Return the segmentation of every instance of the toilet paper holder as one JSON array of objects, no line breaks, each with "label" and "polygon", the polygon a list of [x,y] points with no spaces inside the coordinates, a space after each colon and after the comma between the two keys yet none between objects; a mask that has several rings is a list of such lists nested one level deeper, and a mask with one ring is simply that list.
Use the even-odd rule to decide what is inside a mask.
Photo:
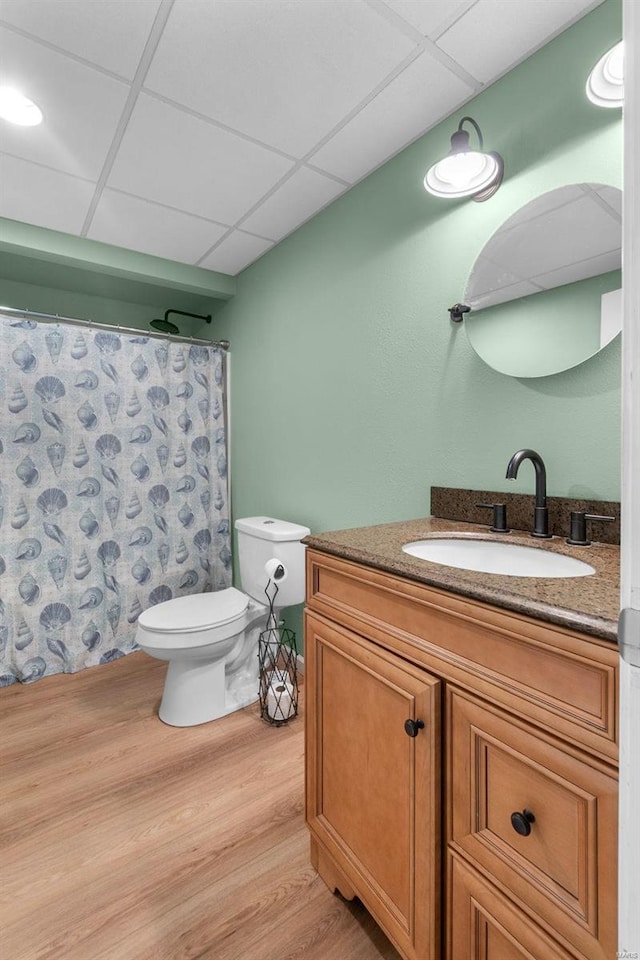
[{"label": "toilet paper holder", "polygon": [[298,715],[297,647],[295,633],[284,626],[284,621],[278,621],[273,605],[278,591],[278,583],[287,577],[287,569],[276,560],[271,560],[264,566],[269,579],[265,592],[269,603],[269,612],[266,629],[260,633],[258,647],[259,669],[259,696],[261,716],[266,722],[280,727]]},{"label": "toilet paper holder", "polygon": [[292,720],[298,713],[297,648],[295,633],[281,623],[269,627],[260,634],[258,651],[260,684],[259,693],[261,716],[265,721],[273,725],[280,726]]}]

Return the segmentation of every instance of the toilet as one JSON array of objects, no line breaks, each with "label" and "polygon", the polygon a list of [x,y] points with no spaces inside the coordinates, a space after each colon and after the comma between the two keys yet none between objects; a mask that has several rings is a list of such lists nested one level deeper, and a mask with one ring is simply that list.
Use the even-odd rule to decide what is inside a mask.
[{"label": "toilet", "polygon": [[219,591],[171,599],[145,610],[138,618],[136,642],[149,655],[169,662],[159,714],[160,720],[172,726],[185,727],[212,721],[255,702],[259,696],[258,651],[259,635],[266,627],[269,610],[265,589],[270,581],[269,596],[275,595],[274,610],[276,621],[282,608],[303,602],[305,594],[304,545],[299,541],[310,533],[309,528],[293,523],[268,517],[252,517],[236,520],[241,590],[232,587]]}]

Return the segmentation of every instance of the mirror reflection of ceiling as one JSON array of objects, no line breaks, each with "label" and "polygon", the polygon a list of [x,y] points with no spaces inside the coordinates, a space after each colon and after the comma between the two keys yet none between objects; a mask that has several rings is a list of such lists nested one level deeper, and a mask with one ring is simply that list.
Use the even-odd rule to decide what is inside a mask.
[{"label": "mirror reflection of ceiling", "polygon": [[474,265],[465,292],[464,302],[475,311],[620,269],[621,263],[621,216],[622,194],[620,190],[608,185],[582,183],[568,185],[546,193],[522,207],[498,229],[483,248]]}]

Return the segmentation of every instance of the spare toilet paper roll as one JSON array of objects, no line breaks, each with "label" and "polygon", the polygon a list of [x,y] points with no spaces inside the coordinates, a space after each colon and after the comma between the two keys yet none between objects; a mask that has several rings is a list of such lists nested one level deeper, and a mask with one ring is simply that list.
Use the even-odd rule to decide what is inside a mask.
[{"label": "spare toilet paper roll", "polygon": [[288,572],[287,568],[277,558],[271,558],[265,565],[264,569],[269,579],[277,583],[282,583],[287,578]]},{"label": "spare toilet paper roll", "polygon": [[269,686],[276,686],[277,684],[289,682],[289,674],[287,669],[281,669],[276,667],[265,674],[265,687],[268,691]]},{"label": "spare toilet paper roll", "polygon": [[292,716],[294,711],[293,696],[293,686],[289,681],[272,683],[269,687],[267,694],[267,712],[269,717],[274,720],[287,720]]}]

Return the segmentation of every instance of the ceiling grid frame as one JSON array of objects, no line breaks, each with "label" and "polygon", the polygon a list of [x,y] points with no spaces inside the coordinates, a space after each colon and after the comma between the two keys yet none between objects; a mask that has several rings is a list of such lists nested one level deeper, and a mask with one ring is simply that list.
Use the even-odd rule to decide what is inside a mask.
[{"label": "ceiling grid frame", "polygon": [[[432,126],[454,113],[479,92],[597,6],[602,0],[567,0],[563,7],[563,18],[540,11],[540,28],[530,48],[521,36],[515,59],[497,63],[490,79],[479,79],[466,64],[457,60],[438,43],[452,31],[464,31],[469,13],[469,24],[483,11],[497,8],[496,0],[437,0],[434,11],[418,14],[403,0],[349,0],[348,20],[341,20],[345,7],[337,0],[331,4],[339,16],[335,24],[347,23],[359,31],[342,42],[340,57],[351,47],[358,55],[367,56],[362,37],[375,37],[379,46],[387,31],[394,53],[387,56],[385,66],[392,66],[375,83],[372,71],[360,73],[360,81],[349,82],[349,71],[353,66],[345,61],[346,75],[339,74],[339,82],[349,88],[343,96],[345,109],[341,117],[315,139],[312,146],[299,156],[240,127],[212,115],[204,115],[193,106],[146,86],[149,73],[175,9],[182,9],[190,0],[159,0],[151,24],[151,14],[137,18],[134,40],[127,34],[126,56],[116,47],[100,52],[93,43],[83,49],[83,40],[89,38],[87,17],[77,30],[71,16],[61,29],[50,19],[43,28],[36,19],[36,0],[0,0],[0,28],[33,45],[32,56],[37,58],[38,46],[108,79],[129,88],[97,179],[55,163],[59,159],[53,155],[49,164],[42,154],[29,155],[28,149],[0,143],[0,164],[3,156],[14,160],[28,190],[28,164],[73,178],[78,184],[96,183],[79,236],[100,240],[100,235],[91,235],[92,223],[99,227],[96,215],[112,193],[131,200],[128,208],[120,203],[114,208],[130,214],[138,200],[183,217],[177,224],[187,231],[190,217],[212,226],[211,244],[197,255],[181,261],[216,271],[216,251],[233,275],[309,220],[362,179],[427,132]],[[141,94],[191,119],[197,124],[219,129],[234,143],[243,142],[274,158],[271,175],[259,181],[260,194],[249,195],[250,204],[237,216],[216,218],[210,203],[206,210],[198,205],[177,205],[170,196],[151,196],[110,179]],[[420,78],[433,69],[443,91],[448,75],[456,88],[455,94],[445,91],[441,105],[436,98],[430,108],[431,84],[425,84],[430,94],[425,97],[423,118],[418,112],[420,104],[407,107],[400,98],[402,90],[419,91]],[[386,139],[379,118],[396,105],[403,115]],[[280,17],[288,30],[288,0],[261,0],[272,4],[274,17]],[[120,0],[117,4],[119,20],[110,32],[111,40],[126,27],[126,5]],[[363,156],[345,165],[338,160],[355,142]],[[237,26],[226,0],[213,0],[211,7],[219,6],[233,27]],[[309,49],[313,70],[324,64],[322,49]],[[354,102],[346,103],[359,84],[369,84],[368,91]],[[530,12],[532,0],[510,0]],[[374,145],[371,130],[380,126],[381,141]],[[291,166],[278,174],[276,156]],[[243,75],[242,64],[229,63],[238,78]],[[405,37],[405,55],[397,59],[403,48],[396,38]],[[143,238],[135,249],[147,252]],[[229,242],[235,237],[235,253],[230,253]],[[82,55],[88,51],[102,63]],[[328,78],[335,89],[336,73]],[[364,129],[363,147],[357,139]],[[200,26],[196,21],[190,29],[197,32]],[[42,227],[47,223],[26,220]],[[140,53],[135,66],[136,45]],[[230,182],[228,189],[241,189]],[[175,176],[186,175],[176,168]],[[265,8],[255,7],[260,16]],[[426,28],[423,35],[416,23]],[[97,6],[104,0],[92,0]],[[3,212],[0,194],[0,217]],[[342,61],[334,59],[334,67]]]},{"label": "ceiling grid frame", "polygon": [[143,51],[119,122],[97,183],[80,235],[86,237],[121,143],[155,52],[174,4],[174,0],[161,0],[148,38]]}]

